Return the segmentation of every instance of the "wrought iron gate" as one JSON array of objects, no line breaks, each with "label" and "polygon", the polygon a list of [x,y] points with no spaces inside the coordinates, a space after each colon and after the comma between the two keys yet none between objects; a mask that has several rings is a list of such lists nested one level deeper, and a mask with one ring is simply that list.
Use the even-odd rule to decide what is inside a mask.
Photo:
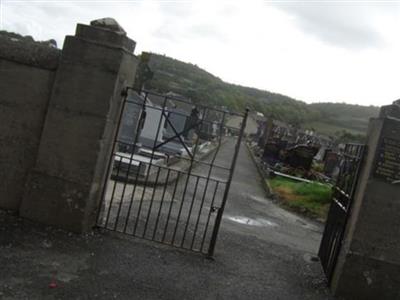
[{"label": "wrought iron gate", "polygon": [[331,282],[334,270],[341,247],[345,229],[350,212],[353,199],[357,185],[358,178],[363,159],[365,152],[366,146],[357,144],[347,144],[340,161],[340,170],[336,184],[333,189],[333,195],[319,251],[319,256],[325,273],[329,283]]},{"label": "wrought iron gate", "polygon": [[[243,114],[230,112],[223,108],[219,109],[191,103],[188,99],[172,94],[161,95],[153,92],[145,91],[137,92],[129,87],[124,94],[124,106],[118,127],[119,132],[114,143],[114,149],[108,171],[110,178],[104,190],[102,207],[99,212],[97,222],[98,226],[105,229],[119,232],[213,256],[214,249],[222,216],[226,202],[247,117],[247,111]],[[227,126],[227,120],[236,119],[237,126]],[[233,148],[230,152],[225,149]]]}]

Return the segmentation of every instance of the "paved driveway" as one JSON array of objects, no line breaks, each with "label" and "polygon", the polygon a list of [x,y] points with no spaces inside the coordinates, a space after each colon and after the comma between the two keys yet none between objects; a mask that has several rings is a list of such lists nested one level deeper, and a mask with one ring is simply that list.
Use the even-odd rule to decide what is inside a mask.
[{"label": "paved driveway", "polygon": [[[83,236],[32,224],[5,213],[0,213],[0,299],[330,299],[319,263],[312,260],[316,253],[322,230],[320,226],[281,209],[265,197],[257,173],[246,148],[242,146],[218,241],[214,261],[199,255],[119,234],[98,232]],[[221,152],[222,161],[225,154],[231,153],[234,142],[227,142]],[[55,283],[56,287],[50,288],[49,283]]]}]

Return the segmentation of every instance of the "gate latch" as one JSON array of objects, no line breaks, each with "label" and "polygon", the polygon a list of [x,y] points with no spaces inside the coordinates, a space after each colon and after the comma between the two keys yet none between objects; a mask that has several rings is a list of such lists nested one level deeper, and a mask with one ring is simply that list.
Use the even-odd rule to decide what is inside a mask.
[{"label": "gate latch", "polygon": [[212,213],[218,210],[219,208],[220,207],[213,206],[212,205],[211,210]]}]

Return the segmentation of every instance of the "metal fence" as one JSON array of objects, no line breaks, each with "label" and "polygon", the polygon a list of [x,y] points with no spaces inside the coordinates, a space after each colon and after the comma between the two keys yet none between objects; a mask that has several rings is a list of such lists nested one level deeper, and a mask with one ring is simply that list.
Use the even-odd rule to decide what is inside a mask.
[{"label": "metal fence", "polygon": [[[98,217],[98,227],[193,251],[213,255],[222,216],[226,202],[247,117],[247,111],[243,114],[234,113],[222,108],[213,108],[197,103],[176,95],[163,95],[148,91],[136,91],[128,88],[124,96],[124,108],[120,119],[119,132],[114,143],[114,148],[108,169],[110,177],[103,194],[103,201]],[[231,128],[225,124],[230,117],[241,117],[242,121],[239,128]]]},{"label": "metal fence", "polygon": [[340,170],[336,184],[333,188],[333,195],[319,251],[319,256],[325,273],[329,283],[331,282],[338,256],[342,245],[343,237],[356,188],[361,166],[365,152],[366,146],[358,144],[347,144],[340,161]]}]

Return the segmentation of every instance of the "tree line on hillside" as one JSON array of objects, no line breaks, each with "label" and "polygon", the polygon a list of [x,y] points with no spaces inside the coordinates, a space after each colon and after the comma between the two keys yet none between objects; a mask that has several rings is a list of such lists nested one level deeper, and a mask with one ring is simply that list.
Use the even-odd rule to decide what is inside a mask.
[{"label": "tree line on hillside", "polygon": [[[341,136],[344,140],[352,139],[361,140],[366,130],[369,118],[377,115],[379,108],[372,106],[351,105],[342,103],[326,103],[308,104],[281,94],[224,82],[224,81],[193,64],[184,62],[162,55],[151,53],[148,65],[153,72],[152,79],[145,83],[145,88],[158,91],[162,93],[171,91],[190,98],[195,103],[201,103],[216,107],[224,106],[236,111],[243,111],[246,107],[261,112],[265,115],[297,126],[310,127],[306,125],[322,123],[330,126],[329,133]],[[323,128],[325,126],[316,126]]]}]

